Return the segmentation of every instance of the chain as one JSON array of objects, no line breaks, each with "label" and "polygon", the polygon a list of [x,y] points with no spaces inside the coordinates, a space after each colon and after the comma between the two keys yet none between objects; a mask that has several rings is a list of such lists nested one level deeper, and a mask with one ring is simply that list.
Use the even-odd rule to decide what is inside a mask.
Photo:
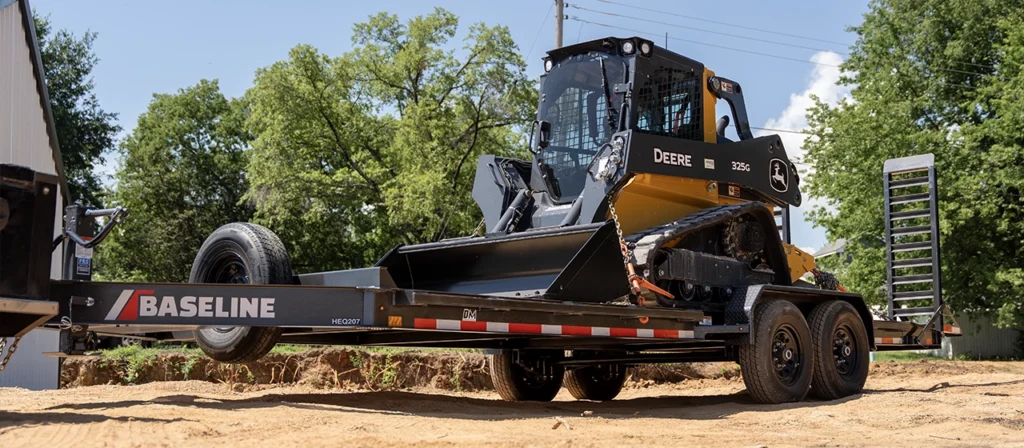
[{"label": "chain", "polygon": [[[7,365],[11,357],[16,351],[19,343],[21,339],[20,335],[19,337],[15,337],[13,342],[8,349],[6,356],[0,362],[0,372],[3,372]],[[7,338],[0,338],[0,353],[3,353],[4,348],[7,344]]]},{"label": "chain", "polygon": [[[623,234],[614,204],[617,195],[611,195],[608,200],[609,212],[614,223],[623,259],[624,266],[625,266],[628,274],[633,254],[625,240]],[[633,286],[627,273],[627,282],[632,290]]]}]

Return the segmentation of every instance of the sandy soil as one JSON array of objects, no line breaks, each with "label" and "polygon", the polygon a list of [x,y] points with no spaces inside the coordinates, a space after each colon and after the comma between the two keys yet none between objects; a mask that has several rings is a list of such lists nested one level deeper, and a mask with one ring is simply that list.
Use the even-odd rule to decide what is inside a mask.
[{"label": "sandy soil", "polygon": [[[969,362],[877,363],[863,394],[833,402],[812,401],[786,405],[755,405],[743,391],[742,382],[736,379],[704,379],[657,385],[636,382],[613,402],[574,402],[564,389],[554,403],[504,403],[493,392],[455,393],[426,389],[385,392],[326,390],[294,385],[279,387],[228,385],[197,381],[160,382],[136,386],[97,386],[42,392],[0,388],[0,447],[81,446],[137,447],[174,446],[361,446],[376,447],[408,445],[433,446],[896,446],[1024,446],[1024,363]],[[552,428],[560,419],[570,425]]]}]

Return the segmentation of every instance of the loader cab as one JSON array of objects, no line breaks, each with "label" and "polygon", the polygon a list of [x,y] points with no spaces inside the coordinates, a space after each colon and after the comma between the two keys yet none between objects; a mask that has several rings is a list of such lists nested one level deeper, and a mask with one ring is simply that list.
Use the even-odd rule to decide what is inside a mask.
[{"label": "loader cab", "polygon": [[538,112],[531,146],[534,156],[530,186],[534,191],[543,192],[556,204],[569,203],[579,196],[586,183],[588,167],[601,148],[612,140],[613,134],[629,129],[640,132],[700,141],[715,142],[714,101],[705,102],[709,76],[714,76],[701,63],[657,47],[649,40],[634,38],[608,38],[581,43],[550,51],[544,61],[545,72],[540,81]]}]

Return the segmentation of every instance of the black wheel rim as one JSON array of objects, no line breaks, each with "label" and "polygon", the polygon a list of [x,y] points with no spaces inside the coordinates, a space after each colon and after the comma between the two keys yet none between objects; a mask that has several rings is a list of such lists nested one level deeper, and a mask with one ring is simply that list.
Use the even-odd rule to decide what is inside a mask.
[{"label": "black wheel rim", "polygon": [[520,367],[522,382],[527,386],[534,389],[539,389],[547,387],[551,380],[541,373],[530,370]]},{"label": "black wheel rim", "polygon": [[802,374],[803,366],[803,354],[801,345],[795,329],[788,324],[784,324],[775,330],[772,342],[772,361],[778,378],[784,385],[791,385],[797,382]]},{"label": "black wheel rim", "polygon": [[856,371],[858,361],[857,357],[858,353],[857,346],[853,331],[849,326],[844,324],[836,328],[833,335],[833,356],[837,372],[844,377],[849,377]]},{"label": "black wheel rim", "polygon": [[[206,281],[213,283],[244,284],[250,284],[248,269],[241,258],[234,254],[228,253],[219,258],[210,271]],[[236,327],[214,327],[213,330],[219,333],[227,333],[232,331]]]},{"label": "black wheel rim", "polygon": [[233,256],[227,256],[218,262],[211,271],[212,273],[210,280],[213,283],[249,284],[249,273],[244,263],[240,258]]},{"label": "black wheel rim", "polygon": [[594,383],[604,384],[615,381],[620,376],[620,369],[618,366],[610,365],[599,365],[588,368],[584,368],[583,372],[585,372],[585,378]]}]

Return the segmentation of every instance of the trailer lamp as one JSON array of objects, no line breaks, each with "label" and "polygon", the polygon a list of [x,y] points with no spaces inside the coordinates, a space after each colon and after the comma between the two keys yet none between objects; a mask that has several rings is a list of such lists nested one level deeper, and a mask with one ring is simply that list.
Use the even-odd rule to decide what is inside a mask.
[{"label": "trailer lamp", "polygon": [[548,72],[553,68],[553,61],[550,59],[545,59],[544,64],[545,71]]},{"label": "trailer lamp", "polygon": [[622,50],[623,54],[628,55],[630,55],[634,53],[635,47],[633,42],[627,40],[622,43]]}]

